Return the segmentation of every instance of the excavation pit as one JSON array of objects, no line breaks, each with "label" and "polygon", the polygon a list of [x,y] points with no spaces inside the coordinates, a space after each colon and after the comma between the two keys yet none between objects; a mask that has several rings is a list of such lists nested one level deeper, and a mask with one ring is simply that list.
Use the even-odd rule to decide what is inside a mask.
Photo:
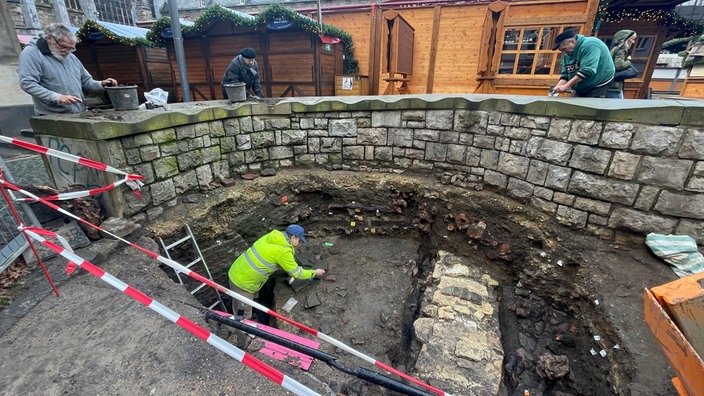
[{"label": "excavation pit", "polygon": [[[667,267],[647,252],[637,236],[623,234],[619,243],[606,242],[576,230],[561,226],[539,212],[480,188],[458,188],[432,175],[311,170],[284,170],[273,176],[240,181],[234,186],[201,194],[185,195],[187,201],[167,210],[148,229],[167,242],[182,237],[185,223],[192,228],[216,282],[227,286],[226,270],[239,252],[269,230],[296,223],[305,227],[309,243],[297,250],[298,260],[307,266],[326,269],[329,278],[293,288],[285,274],[275,275],[261,293],[259,302],[305,325],[329,335],[373,357],[454,395],[491,394],[590,394],[669,394],[672,374],[642,319],[642,288],[664,283],[675,277]],[[327,391],[348,395],[383,394],[385,390],[315,362],[309,371]],[[348,368],[365,364],[323,341],[319,350],[337,355]],[[292,325],[272,320],[268,324],[300,335]],[[299,302],[286,314],[282,307],[292,298]],[[206,306],[214,301],[214,293],[200,301]],[[230,330],[219,328],[225,338]]]}]

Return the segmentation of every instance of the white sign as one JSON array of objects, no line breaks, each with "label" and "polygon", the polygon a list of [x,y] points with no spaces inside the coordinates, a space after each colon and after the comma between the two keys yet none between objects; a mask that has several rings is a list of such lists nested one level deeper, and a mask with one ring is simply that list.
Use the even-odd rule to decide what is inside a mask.
[{"label": "white sign", "polygon": [[352,90],[353,88],[353,78],[351,77],[343,77],[342,80],[342,89],[345,90]]}]

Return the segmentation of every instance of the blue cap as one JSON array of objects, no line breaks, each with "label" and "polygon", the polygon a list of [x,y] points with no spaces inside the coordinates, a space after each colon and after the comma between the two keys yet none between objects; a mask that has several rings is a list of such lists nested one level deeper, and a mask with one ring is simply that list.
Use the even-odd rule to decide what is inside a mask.
[{"label": "blue cap", "polygon": [[307,243],[307,241],[305,237],[304,236],[304,230],[301,226],[294,224],[287,226],[286,232],[290,235],[292,235],[296,236],[301,239],[302,242]]}]

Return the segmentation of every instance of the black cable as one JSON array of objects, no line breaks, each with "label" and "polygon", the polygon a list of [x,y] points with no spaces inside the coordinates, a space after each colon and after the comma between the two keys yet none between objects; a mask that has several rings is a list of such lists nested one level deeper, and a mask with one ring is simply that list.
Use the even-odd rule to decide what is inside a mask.
[{"label": "black cable", "polygon": [[417,388],[412,387],[394,379],[364,368],[358,368],[356,372],[347,368],[337,362],[337,357],[320,351],[268,332],[229,317],[225,317],[203,307],[202,311],[205,312],[206,320],[211,319],[272,342],[283,346],[300,353],[316,358],[337,369],[347,374],[352,375],[369,382],[410,396],[435,396]]}]

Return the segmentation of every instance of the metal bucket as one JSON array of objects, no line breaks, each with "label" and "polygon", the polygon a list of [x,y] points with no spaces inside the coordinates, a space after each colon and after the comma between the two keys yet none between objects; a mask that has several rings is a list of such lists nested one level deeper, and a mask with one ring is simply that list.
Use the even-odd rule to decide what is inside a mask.
[{"label": "metal bucket", "polygon": [[241,102],[246,100],[246,84],[241,82],[240,83],[226,84],[224,86],[227,95],[230,102]]},{"label": "metal bucket", "polygon": [[137,85],[124,85],[126,86],[106,87],[107,90],[114,109],[117,110],[133,110],[138,109],[139,105],[137,89]]}]

